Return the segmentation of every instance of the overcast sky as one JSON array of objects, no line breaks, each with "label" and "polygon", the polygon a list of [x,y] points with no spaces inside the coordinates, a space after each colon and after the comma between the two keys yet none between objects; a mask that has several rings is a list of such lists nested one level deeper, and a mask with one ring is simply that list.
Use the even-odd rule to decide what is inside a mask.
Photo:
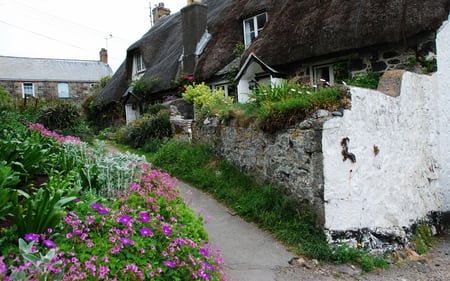
[{"label": "overcast sky", "polygon": [[109,62],[114,72],[118,68],[125,58],[127,48],[147,32],[150,27],[150,8],[161,2],[174,13],[186,5],[187,0],[168,0],[162,1],[132,0],[0,0],[0,56],[7,56],[95,60],[99,60],[99,52],[101,48],[108,48]]}]

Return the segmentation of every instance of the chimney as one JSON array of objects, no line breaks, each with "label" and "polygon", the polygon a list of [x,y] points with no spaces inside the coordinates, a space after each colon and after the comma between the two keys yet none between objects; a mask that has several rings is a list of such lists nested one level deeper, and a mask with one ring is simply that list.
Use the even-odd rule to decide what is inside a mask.
[{"label": "chimney", "polygon": [[203,1],[199,0],[187,0],[187,5],[190,5],[194,3],[200,3]]},{"label": "chimney", "polygon": [[196,52],[197,44],[200,40],[206,31],[207,27],[207,7],[205,4],[197,3],[193,3],[185,7],[180,11],[182,16],[183,48],[183,72],[189,75],[193,75],[194,73],[197,61],[197,57]]},{"label": "chimney", "polygon": [[106,49],[104,48],[102,48],[99,53],[100,55],[100,61],[104,63],[104,64],[108,64],[108,54]]},{"label": "chimney", "polygon": [[162,2],[160,2],[156,7],[152,9],[152,11],[153,25],[154,25],[160,21],[163,17],[170,15],[170,9],[164,7],[164,3]]}]

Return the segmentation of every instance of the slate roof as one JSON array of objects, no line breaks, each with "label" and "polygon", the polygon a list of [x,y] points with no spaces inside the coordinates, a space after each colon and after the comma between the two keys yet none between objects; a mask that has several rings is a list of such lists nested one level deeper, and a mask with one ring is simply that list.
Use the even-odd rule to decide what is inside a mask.
[{"label": "slate roof", "polygon": [[76,82],[91,82],[98,81],[103,77],[114,74],[110,66],[100,61],[60,59],[54,59],[34,58],[20,57],[0,56],[0,80],[17,81],[53,81]]},{"label": "slate roof", "polygon": [[[337,56],[367,48],[376,48],[380,46],[406,46],[408,40],[429,32],[435,32],[449,16],[450,0],[388,0],[364,1],[330,0],[205,0],[201,2],[208,6],[208,20],[207,27],[211,37],[198,61],[194,76],[196,82],[207,81],[237,58],[232,54],[236,44],[243,41],[242,20],[264,11],[268,12],[268,21],[264,29],[245,52],[242,58],[246,59],[251,52],[257,55],[263,62],[280,71],[287,72],[293,65],[309,60]],[[118,101],[127,88],[132,60],[131,51],[138,49],[142,52],[146,68],[144,79],[159,79],[153,89],[155,94],[175,89],[171,82],[175,79],[180,67],[179,59],[182,53],[182,30],[180,12],[167,17],[159,24],[150,29],[146,34],[129,48],[127,58],[97,98],[95,104]]]}]

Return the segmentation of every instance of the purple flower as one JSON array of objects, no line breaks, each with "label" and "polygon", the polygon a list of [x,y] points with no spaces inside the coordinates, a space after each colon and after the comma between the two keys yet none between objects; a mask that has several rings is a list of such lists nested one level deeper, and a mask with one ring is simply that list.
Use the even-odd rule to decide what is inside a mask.
[{"label": "purple flower", "polygon": [[103,208],[103,206],[99,203],[93,203],[91,206],[92,208],[98,210],[99,208]]},{"label": "purple flower", "polygon": [[209,254],[207,249],[203,248],[199,248],[201,249],[199,250],[201,255],[205,256],[203,257],[208,257]]},{"label": "purple flower", "polygon": [[165,261],[164,262],[164,263],[167,267],[172,268],[174,268],[176,265],[173,261],[167,260]]},{"label": "purple flower", "polygon": [[109,213],[109,209],[105,207],[101,206],[101,207],[97,209],[98,213],[102,215],[107,214]]},{"label": "purple flower", "polygon": [[125,245],[134,245],[134,241],[133,241],[130,239],[123,237],[125,238],[121,238],[121,242]]},{"label": "purple flower", "polygon": [[144,222],[149,222],[150,220],[150,218],[148,214],[149,213],[143,212],[140,213],[140,218],[141,222],[146,223]]},{"label": "purple flower", "polygon": [[131,221],[131,217],[127,215],[121,215],[123,216],[119,217],[118,222],[119,222],[126,225],[127,224]]},{"label": "purple flower", "polygon": [[207,262],[203,262],[203,267],[209,269],[210,271],[214,271],[214,267],[210,264]]},{"label": "purple flower", "polygon": [[171,229],[166,225],[164,225],[163,228],[163,233],[167,236],[171,235]]},{"label": "purple flower", "polygon": [[54,248],[56,245],[54,241],[50,240],[43,240],[44,247],[45,246],[49,248]]},{"label": "purple flower", "polygon": [[153,232],[148,228],[141,228],[140,230],[140,234],[143,236],[153,236]]},{"label": "purple flower", "polygon": [[31,233],[29,233],[25,234],[25,237],[24,237],[26,241],[30,241],[39,242],[39,235]]}]

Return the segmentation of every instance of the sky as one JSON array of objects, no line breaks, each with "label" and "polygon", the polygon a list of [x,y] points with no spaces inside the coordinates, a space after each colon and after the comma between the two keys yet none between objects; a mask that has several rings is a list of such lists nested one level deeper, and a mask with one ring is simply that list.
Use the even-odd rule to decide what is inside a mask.
[{"label": "sky", "polygon": [[108,62],[115,72],[125,58],[127,48],[141,37],[151,28],[150,13],[150,7],[155,7],[158,3],[163,2],[165,7],[170,9],[172,14],[177,12],[187,4],[186,0],[84,0],[0,0],[0,56],[92,60],[99,60],[99,53],[101,48],[106,48],[108,52]]}]

